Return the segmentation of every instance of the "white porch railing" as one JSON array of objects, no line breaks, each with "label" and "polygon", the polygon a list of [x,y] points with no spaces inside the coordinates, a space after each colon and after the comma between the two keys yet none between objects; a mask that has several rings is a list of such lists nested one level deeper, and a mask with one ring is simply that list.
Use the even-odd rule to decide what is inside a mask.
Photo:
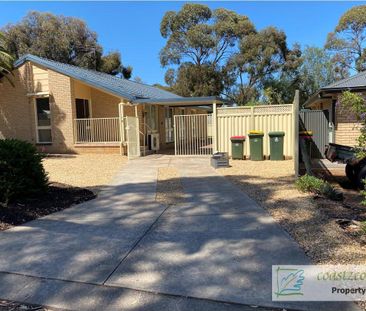
[{"label": "white porch railing", "polygon": [[117,116],[112,118],[94,118],[78,119],[74,119],[74,140],[76,144],[87,143],[116,143],[120,142],[121,138],[120,133],[120,120]]}]

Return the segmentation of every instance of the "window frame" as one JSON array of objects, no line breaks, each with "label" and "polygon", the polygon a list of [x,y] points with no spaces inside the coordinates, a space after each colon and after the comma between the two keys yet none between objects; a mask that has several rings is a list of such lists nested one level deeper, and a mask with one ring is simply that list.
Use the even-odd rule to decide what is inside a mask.
[{"label": "window frame", "polygon": [[[36,143],[39,144],[45,144],[45,145],[54,143],[53,142],[52,127],[52,117],[51,119],[52,112],[51,107],[50,100],[49,96],[44,96],[40,97],[35,97],[34,100],[34,115],[35,119],[36,139]],[[46,126],[42,126],[38,125],[38,113],[37,100],[40,99],[44,99],[47,98],[48,100],[49,109],[50,113],[50,125]],[[39,130],[50,130],[51,136],[51,141],[40,141],[39,136]]]},{"label": "window frame", "polygon": [[158,107],[155,105],[147,105],[146,108],[146,124],[148,127],[148,133],[154,133],[158,131],[159,129],[159,122],[158,113],[159,115]]},{"label": "window frame", "polygon": [[[76,98],[75,99],[75,119],[88,119],[92,118],[92,109],[91,100],[87,98],[82,98],[78,97]],[[90,115],[86,118],[78,118],[77,115],[77,100],[82,100],[84,105],[85,105],[85,102],[87,102],[88,110],[88,115]]]},{"label": "window frame", "polygon": [[[174,108],[170,107],[165,107],[164,116],[165,134],[165,142],[168,143],[173,143],[174,141]],[[169,119],[170,121],[170,128],[169,125]]]}]

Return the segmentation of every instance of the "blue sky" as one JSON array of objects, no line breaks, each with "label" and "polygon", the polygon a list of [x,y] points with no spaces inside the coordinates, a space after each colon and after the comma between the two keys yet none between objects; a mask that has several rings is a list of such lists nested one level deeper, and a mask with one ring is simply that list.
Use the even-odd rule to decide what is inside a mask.
[{"label": "blue sky", "polygon": [[[125,65],[131,65],[134,69],[133,74],[140,77],[146,83],[163,83],[165,70],[160,65],[158,55],[159,51],[164,45],[164,40],[160,35],[159,28],[160,22],[165,12],[169,10],[178,10],[185,2],[171,2],[165,1],[163,2],[0,2],[0,28],[8,23],[14,23],[18,21],[30,10],[35,10],[77,17],[86,21],[90,28],[97,32],[99,36],[99,40],[105,51],[118,50],[122,53],[122,60]],[[332,31],[336,25],[339,18],[345,11],[353,6],[362,4],[362,2],[262,2],[228,2],[202,2],[213,8],[223,7],[248,16],[258,29],[271,25],[275,26],[285,31],[290,45],[297,42],[303,46],[308,45],[323,46],[328,32]]]}]

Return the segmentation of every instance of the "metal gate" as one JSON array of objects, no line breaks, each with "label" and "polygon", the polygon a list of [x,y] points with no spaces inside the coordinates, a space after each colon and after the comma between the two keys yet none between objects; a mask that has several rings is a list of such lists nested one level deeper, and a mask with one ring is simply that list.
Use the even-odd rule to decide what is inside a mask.
[{"label": "metal gate", "polygon": [[213,152],[212,125],[212,116],[207,114],[197,114],[193,115],[174,115],[174,127],[175,155],[211,155]]},{"label": "metal gate", "polygon": [[311,158],[324,158],[325,147],[329,142],[329,135],[330,137],[329,128],[329,110],[301,110],[300,113],[300,119],[299,117],[300,125],[300,131],[305,129],[305,130],[313,132],[313,142],[311,150]]},{"label": "metal gate", "polygon": [[138,117],[134,117],[129,116],[125,117],[126,122],[126,126],[127,150],[128,159],[132,159],[138,157],[140,157],[140,142],[139,133],[140,135],[139,128],[139,121]]}]

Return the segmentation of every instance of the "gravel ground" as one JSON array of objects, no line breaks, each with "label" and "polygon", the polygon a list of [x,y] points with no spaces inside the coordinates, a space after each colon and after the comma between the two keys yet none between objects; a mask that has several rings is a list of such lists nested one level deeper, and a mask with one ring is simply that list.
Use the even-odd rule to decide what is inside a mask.
[{"label": "gravel ground", "polygon": [[56,182],[71,185],[71,186],[87,188],[91,190],[96,191],[110,182],[119,169],[127,162],[127,158],[117,154],[89,154],[85,155],[71,155],[56,157],[46,157],[43,162],[45,169],[48,173],[51,182]]},{"label": "gravel ground", "polygon": [[184,191],[180,181],[180,177],[177,169],[172,167],[167,167],[165,168],[159,168],[158,173],[158,179],[156,195],[156,201],[167,206],[170,206],[181,203],[184,199]]},{"label": "gravel ground", "polygon": [[320,206],[317,201],[324,203],[324,200],[320,198],[316,199],[312,195],[301,193],[294,186],[293,161],[280,161],[276,162],[266,161],[260,162],[235,160],[230,162],[231,167],[217,170],[240,187],[245,192],[263,206],[292,236],[300,245],[315,263],[326,264],[366,264],[366,248],[347,235],[344,231]]}]

